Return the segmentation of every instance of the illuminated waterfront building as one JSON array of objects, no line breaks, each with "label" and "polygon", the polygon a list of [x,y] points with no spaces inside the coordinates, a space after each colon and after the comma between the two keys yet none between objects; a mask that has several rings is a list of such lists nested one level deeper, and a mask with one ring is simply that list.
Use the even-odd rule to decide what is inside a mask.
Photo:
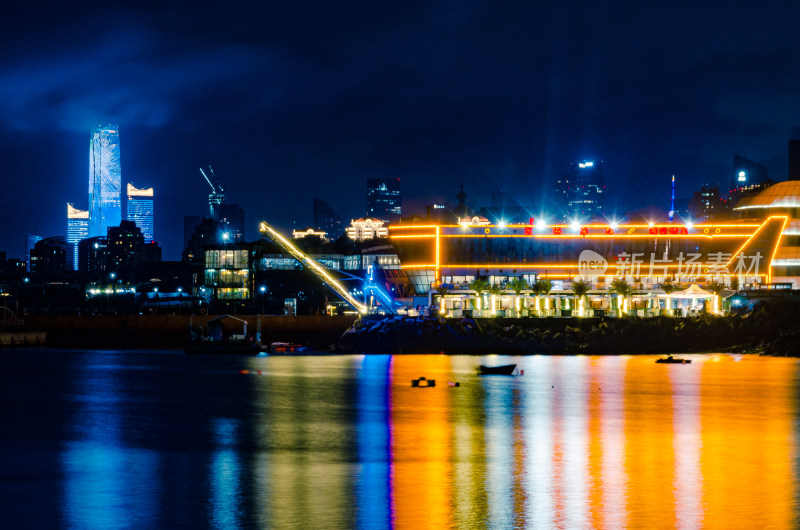
[{"label": "illuminated waterfront building", "polygon": [[570,172],[556,179],[555,184],[556,197],[560,200],[565,211],[564,219],[571,219],[575,217],[585,220],[589,220],[603,215],[605,207],[604,202],[605,187],[602,161],[587,161],[570,164]]},{"label": "illuminated waterfront building", "polygon": [[370,239],[388,237],[388,228],[384,224],[383,220],[375,218],[360,218],[351,221],[351,225],[346,229],[346,233],[349,238],[357,241],[361,241]]},{"label": "illuminated waterfront building", "polygon": [[372,178],[367,179],[366,210],[367,217],[379,219],[386,223],[391,221],[390,217],[398,218],[402,213],[400,187],[400,179],[385,179]]},{"label": "illuminated waterfront building", "polygon": [[314,236],[319,238],[324,241],[327,241],[326,232],[322,231],[314,230],[314,228],[308,227],[306,229],[300,230],[292,230],[293,239],[301,239],[310,236]]},{"label": "illuminated waterfront building", "polygon": [[77,209],[68,203],[67,206],[67,236],[66,240],[71,246],[70,251],[73,270],[78,270],[78,243],[87,237],[89,232],[89,212]]},{"label": "illuminated waterfront building", "polygon": [[105,235],[109,227],[118,225],[122,219],[121,210],[121,174],[119,133],[117,125],[96,126],[92,132],[90,143],[89,200],[89,236],[96,236]]},{"label": "illuminated waterfront building", "polygon": [[[548,224],[541,220],[534,225],[497,225],[478,223],[465,223],[460,225],[418,224],[389,226],[390,239],[400,258],[403,268],[417,292],[424,293],[440,284],[464,285],[477,278],[487,279],[491,284],[503,284],[513,278],[522,277],[530,283],[538,279],[552,280],[557,288],[567,289],[572,279],[588,279],[595,289],[606,289],[614,279],[624,278],[637,288],[653,290],[664,280],[689,283],[715,280],[737,287],[773,281],[772,257],[788,219],[786,212],[776,211],[767,217],[749,221],[698,224],[680,223],[616,224],[612,223],[568,224]],[[797,203],[800,209],[800,189]]]},{"label": "illuminated waterfront building", "polygon": [[154,193],[153,188],[139,189],[135,188],[131,183],[127,183],[127,220],[134,222],[141,229],[145,243],[150,243],[154,241]]},{"label": "illuminated waterfront building", "polygon": [[796,289],[800,286],[800,181],[793,180],[778,183],[763,190],[753,196],[741,199],[735,209],[747,219],[763,220],[768,219],[772,216],[784,215],[788,218],[779,243],[771,256],[770,271],[771,281],[778,283],[789,283]]}]

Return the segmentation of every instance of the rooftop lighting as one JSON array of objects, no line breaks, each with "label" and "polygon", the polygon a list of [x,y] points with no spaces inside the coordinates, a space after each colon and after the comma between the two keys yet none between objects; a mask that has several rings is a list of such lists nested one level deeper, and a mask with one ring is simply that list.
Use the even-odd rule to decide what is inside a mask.
[{"label": "rooftop lighting", "polygon": [[570,225],[571,229],[576,231],[580,229],[580,224],[577,220],[573,220]]},{"label": "rooftop lighting", "polygon": [[540,230],[542,230],[546,228],[546,224],[545,220],[540,218],[536,223],[536,228]]}]

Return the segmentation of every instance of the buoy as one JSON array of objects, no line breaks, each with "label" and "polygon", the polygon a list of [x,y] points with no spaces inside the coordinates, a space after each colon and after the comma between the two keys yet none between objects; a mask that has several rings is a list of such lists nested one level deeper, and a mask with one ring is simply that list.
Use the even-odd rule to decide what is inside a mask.
[{"label": "buoy", "polygon": [[524,370],[520,370],[520,375],[524,375]]}]

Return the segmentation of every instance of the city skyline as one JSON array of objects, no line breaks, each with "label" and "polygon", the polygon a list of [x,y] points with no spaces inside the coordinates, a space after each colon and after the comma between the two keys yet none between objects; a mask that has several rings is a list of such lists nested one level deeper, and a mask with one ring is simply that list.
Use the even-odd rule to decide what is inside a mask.
[{"label": "city skyline", "polygon": [[604,160],[607,209],[621,212],[652,206],[667,210],[671,175],[676,174],[679,198],[687,199],[705,183],[727,187],[733,155],[739,154],[765,166],[776,181],[787,177],[786,141],[800,136],[794,94],[800,89],[799,52],[791,22],[800,12],[800,5],[767,12],[743,3],[714,6],[643,6],[631,4],[498,7],[481,2],[457,8],[445,2],[376,6],[349,3],[310,9],[292,5],[228,10],[197,3],[189,13],[180,6],[138,7],[111,4],[89,9],[81,3],[51,6],[46,14],[25,5],[11,8],[12,27],[0,39],[8,60],[1,68],[0,150],[8,185],[0,207],[0,222],[12,228],[0,236],[0,249],[21,258],[27,233],[49,236],[64,233],[63,204],[69,200],[82,209],[91,206],[75,199],[86,194],[85,134],[96,123],[119,123],[125,151],[120,160],[123,179],[158,190],[155,219],[165,259],[179,259],[183,216],[203,214],[208,192],[196,168],[212,164],[224,181],[227,199],[247,212],[249,235],[262,217],[288,230],[312,224],[313,196],[321,196],[346,222],[361,215],[366,178],[402,178],[404,213],[424,213],[424,204],[453,202],[461,182],[473,202],[486,205],[493,190],[509,191],[536,210],[546,203],[553,178],[566,172],[573,160]]}]

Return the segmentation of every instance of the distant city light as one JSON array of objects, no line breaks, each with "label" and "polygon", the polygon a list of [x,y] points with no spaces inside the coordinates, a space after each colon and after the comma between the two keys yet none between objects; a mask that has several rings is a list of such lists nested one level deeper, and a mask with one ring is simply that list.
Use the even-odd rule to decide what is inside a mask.
[{"label": "distant city light", "polygon": [[505,228],[506,226],[506,221],[504,220],[500,220],[498,223],[498,227],[501,228]]},{"label": "distant city light", "polygon": [[746,172],[744,171],[740,171],[738,174],[738,180],[739,182],[743,182],[746,181]]},{"label": "distant city light", "polygon": [[580,229],[580,224],[577,220],[573,220],[570,225],[571,229],[576,231]]},{"label": "distant city light", "polygon": [[223,240],[228,241],[230,237],[230,233],[228,232],[224,232],[222,235]]},{"label": "distant city light", "polygon": [[593,161],[584,161],[586,162],[579,163],[579,167],[582,168],[594,167],[592,166],[594,165]]},{"label": "distant city light", "polygon": [[536,228],[541,230],[545,229],[547,225],[546,224],[545,220],[540,218],[536,223]]},{"label": "distant city light", "polygon": [[688,230],[693,228],[693,222],[690,220],[685,222],[685,226],[687,229]]},{"label": "distant city light", "polygon": [[609,226],[613,230],[617,230],[619,225],[618,224],[616,221],[612,221]]}]

